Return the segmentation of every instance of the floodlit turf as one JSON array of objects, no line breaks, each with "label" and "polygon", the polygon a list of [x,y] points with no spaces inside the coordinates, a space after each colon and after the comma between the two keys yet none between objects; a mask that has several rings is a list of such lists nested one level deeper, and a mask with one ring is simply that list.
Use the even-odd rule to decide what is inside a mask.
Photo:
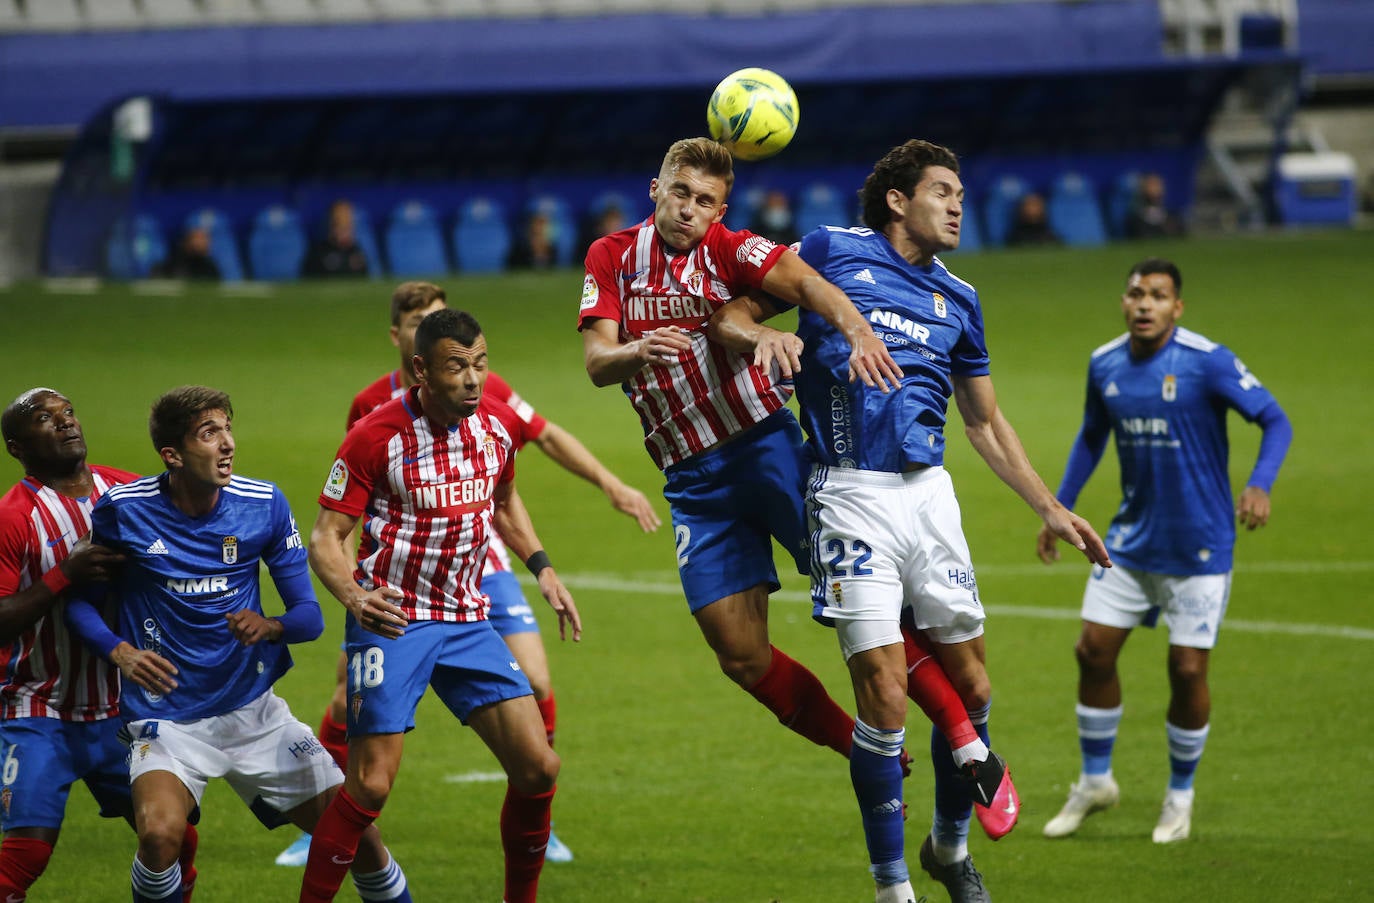
[{"label": "floodlit turf", "polygon": [[[1040,837],[1078,771],[1072,653],[1084,568],[1070,559],[1049,570],[1034,560],[1035,516],[977,460],[953,423],[949,458],[989,615],[994,744],[1010,761],[1025,805],[1020,827],[996,846],[975,833],[971,849],[997,901],[1346,900],[1367,896],[1374,790],[1371,716],[1374,609],[1370,609],[1374,354],[1371,233],[1317,233],[1253,238],[950,256],[952,269],[981,288],[1000,402],[1047,481],[1056,484],[1080,415],[1088,352],[1124,330],[1117,303],[1127,268],[1149,251],[1174,257],[1185,272],[1186,326],[1232,347],[1287,408],[1297,436],[1275,491],[1272,525],[1240,540],[1228,623],[1213,661],[1213,729],[1199,774],[1192,840],[1165,848],[1149,842],[1168,771],[1163,726],[1165,637],[1144,631],[1128,644],[1121,663],[1127,706],[1115,762],[1123,802],[1063,842]],[[565,475],[532,448],[521,457],[518,483],[552,559],[576,594],[587,624],[582,644],[559,644],[542,610],[559,705],[558,748],[565,758],[554,820],[577,860],[545,868],[542,899],[572,903],[645,900],[673,903],[829,903],[872,899],[861,830],[843,762],[787,732],[719,673],[676,589],[671,530],[644,537],[591,487]],[[389,283],[279,285],[260,297],[200,288],[172,298],[106,286],[89,295],[28,284],[1,290],[0,397],[43,383],[70,394],[86,427],[91,460],[145,472],[159,465],[145,433],[148,404],[163,389],[205,381],[233,394],[239,473],[280,482],[307,530],[354,392],[397,361],[386,336]],[[595,389],[584,374],[575,323],[581,271],[446,281],[453,303],[472,310],[486,328],[494,370],[667,511],[630,407],[616,388]],[[500,900],[499,783],[461,779],[498,770],[478,740],[427,699],[381,825],[421,902]],[[264,831],[224,785],[209,793],[201,829],[199,902],[294,900],[301,872],[271,864],[294,833]],[[133,833],[95,817],[89,794],[76,789],[58,850],[30,901],[127,901]],[[773,604],[774,642],[814,668],[841,702],[852,705],[833,636],[810,621],[801,578],[791,577]],[[278,686],[300,718],[316,724],[330,689],[343,610],[326,598],[327,637],[295,651],[297,666]],[[916,866],[915,850],[928,823],[931,779],[922,768],[907,782],[909,858],[918,892],[946,899]],[[1117,501],[1115,457],[1109,452],[1078,510],[1103,529]],[[1233,481],[1238,487],[1252,464],[1259,432],[1233,417]],[[913,713],[910,747],[919,761],[926,742],[922,716]],[[4,486],[20,476],[14,460],[2,460]]]}]

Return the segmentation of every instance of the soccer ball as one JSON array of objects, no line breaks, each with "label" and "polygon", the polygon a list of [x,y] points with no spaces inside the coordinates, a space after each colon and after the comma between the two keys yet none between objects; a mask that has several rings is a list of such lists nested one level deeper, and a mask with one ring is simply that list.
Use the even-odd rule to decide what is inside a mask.
[{"label": "soccer ball", "polygon": [[720,82],[710,98],[707,113],[708,126],[712,137],[726,146],[735,157],[744,160],[758,160],[772,156],[786,147],[795,133],[799,119],[799,106],[793,89],[781,76],[769,70],[760,68],[745,68],[732,73]]}]

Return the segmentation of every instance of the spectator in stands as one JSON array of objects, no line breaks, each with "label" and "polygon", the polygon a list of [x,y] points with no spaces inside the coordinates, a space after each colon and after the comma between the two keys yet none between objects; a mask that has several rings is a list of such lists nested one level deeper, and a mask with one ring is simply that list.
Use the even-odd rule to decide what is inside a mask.
[{"label": "spectator in stands", "polygon": [[357,240],[353,205],[347,200],[339,199],[332,203],[329,212],[326,236],[313,243],[306,256],[303,267],[303,275],[309,277],[357,277],[366,276],[368,272],[368,260],[366,252]]},{"label": "spectator in stands", "polygon": [[1164,178],[1157,173],[1147,173],[1140,178],[1135,198],[1127,218],[1126,236],[1133,239],[1162,238],[1182,235],[1185,228],[1180,218],[1166,206],[1166,192]]},{"label": "spectator in stands", "polygon": [[584,256],[586,251],[597,239],[621,230],[627,225],[624,211],[618,203],[611,202],[593,215],[586,223],[582,244]]},{"label": "spectator in stands", "polygon": [[541,211],[534,211],[529,216],[523,233],[514,244],[509,257],[508,266],[512,269],[548,269],[557,265],[557,250],[553,234],[554,226],[548,214]]},{"label": "spectator in stands", "polygon": [[796,231],[793,213],[790,202],[786,193],[776,188],[768,191],[754,216],[750,230],[769,239],[777,244],[790,245],[798,241],[800,237]]},{"label": "spectator in stands", "polygon": [[1007,237],[1006,245],[1013,246],[1056,245],[1063,243],[1060,237],[1054,233],[1048,221],[1046,203],[1043,196],[1035,192],[1029,192],[1020,199],[1012,227]]},{"label": "spectator in stands", "polygon": [[154,275],[162,278],[218,281],[221,277],[221,273],[210,251],[211,244],[209,228],[201,226],[192,226],[185,231],[181,240],[168,257],[154,269]]}]

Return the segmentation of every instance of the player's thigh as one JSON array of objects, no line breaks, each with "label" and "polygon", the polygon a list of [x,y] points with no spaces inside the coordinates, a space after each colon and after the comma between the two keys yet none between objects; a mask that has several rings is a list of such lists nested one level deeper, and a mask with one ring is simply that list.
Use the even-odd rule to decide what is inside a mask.
[{"label": "player's thigh", "polygon": [[55,719],[35,717],[0,720],[0,827],[6,833],[18,828],[46,828],[55,830],[60,827],[72,783],[81,776],[71,751],[68,735],[63,723]]},{"label": "player's thigh", "polygon": [[559,759],[548,743],[541,717],[532,697],[527,695],[503,700],[482,706],[469,713],[466,722],[490,749],[514,784],[525,792],[540,792],[557,777]]},{"label": "player's thigh", "polygon": [[[438,697],[462,723],[467,724],[472,714],[480,708],[528,695],[533,706],[532,691],[528,681],[510,649],[488,623],[484,621],[459,624],[442,624],[443,637],[429,682]],[[547,743],[536,707],[535,714],[541,737]]]},{"label": "player's thigh", "polygon": [[346,718],[349,736],[402,733],[414,727],[415,711],[428,685],[441,650],[446,624],[436,621],[415,621],[408,626],[401,637],[394,639],[384,638],[365,630],[351,618],[346,623],[346,654],[348,661]]},{"label": "player's thigh", "polygon": [[100,814],[105,817],[119,817],[132,820],[133,812],[128,763],[128,746],[122,739],[122,725],[117,718],[80,726],[82,749],[82,762],[83,780],[100,808]]},{"label": "player's thigh", "polygon": [[226,777],[229,784],[260,821],[270,829],[291,821],[287,814],[343,783],[343,774],[309,727],[293,715],[286,702],[270,690],[247,705],[221,718],[225,746],[232,763]]},{"label": "player's thigh", "polygon": [[914,625],[936,642],[945,645],[958,645],[977,640],[984,632],[985,613],[979,594],[970,551],[962,529],[961,513],[949,474],[942,467],[933,467],[910,475],[906,508],[909,517],[907,524],[914,546],[903,561],[902,584]]},{"label": "player's thigh", "polygon": [[1084,591],[1081,612],[1083,621],[1120,629],[1129,630],[1138,626],[1153,626],[1159,614],[1159,600],[1156,596],[1148,573],[1117,564],[1111,568],[1093,567]]},{"label": "player's thigh", "polygon": [[708,645],[720,658],[730,661],[762,660],[771,656],[768,623],[768,592],[763,585],[755,585],[745,590],[723,597],[695,610],[693,615]]},{"label": "player's thigh", "polygon": [[819,622],[835,626],[844,659],[884,646],[901,645],[900,620],[904,601],[901,574],[912,542],[900,525],[906,520],[902,475],[818,467],[810,480],[806,505],[810,536],[813,615]]},{"label": "player's thigh", "polygon": [[1232,576],[1228,574],[1184,576],[1158,576],[1165,622],[1169,629],[1171,646],[1203,650],[1214,649],[1229,600]]}]

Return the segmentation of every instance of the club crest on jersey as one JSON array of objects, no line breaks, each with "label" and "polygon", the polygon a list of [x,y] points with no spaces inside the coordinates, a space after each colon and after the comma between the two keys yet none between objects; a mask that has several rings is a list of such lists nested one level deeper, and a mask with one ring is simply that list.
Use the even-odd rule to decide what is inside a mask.
[{"label": "club crest on jersey", "polygon": [[10,815],[12,800],[12,789],[6,786],[3,790],[0,790],[0,807],[2,807],[6,817]]},{"label": "club crest on jersey", "polygon": [[587,274],[584,279],[580,307],[581,310],[587,310],[595,307],[599,299],[599,288],[595,279],[591,274]]},{"label": "club crest on jersey", "polygon": [[235,564],[238,559],[238,540],[236,536],[225,536],[222,541],[222,561],[226,564]]},{"label": "club crest on jersey", "polygon": [[1161,391],[1162,399],[1167,402],[1171,402],[1175,400],[1177,395],[1177,383],[1176,376],[1172,374],[1168,374],[1164,378]]},{"label": "club crest on jersey", "polygon": [[356,693],[352,696],[351,703],[351,709],[354,721],[358,720],[363,703],[363,698],[361,694]]},{"label": "club crest on jersey", "polygon": [[688,292],[694,295],[701,295],[703,290],[704,276],[702,270],[696,270],[688,276],[684,284]]},{"label": "club crest on jersey", "polygon": [[831,583],[831,590],[835,607],[842,607],[843,602],[842,585],[837,581]]},{"label": "club crest on jersey", "polygon": [[933,292],[932,298],[935,315],[941,318],[946,318],[947,314],[947,310],[946,301],[943,295],[937,292]]},{"label": "club crest on jersey", "polygon": [[493,468],[498,466],[497,445],[495,438],[491,433],[487,433],[483,442],[483,453],[486,459],[488,466]]},{"label": "club crest on jersey", "polygon": [[337,501],[343,499],[348,484],[348,469],[342,459],[336,459],[332,467],[322,492],[326,496]]}]

